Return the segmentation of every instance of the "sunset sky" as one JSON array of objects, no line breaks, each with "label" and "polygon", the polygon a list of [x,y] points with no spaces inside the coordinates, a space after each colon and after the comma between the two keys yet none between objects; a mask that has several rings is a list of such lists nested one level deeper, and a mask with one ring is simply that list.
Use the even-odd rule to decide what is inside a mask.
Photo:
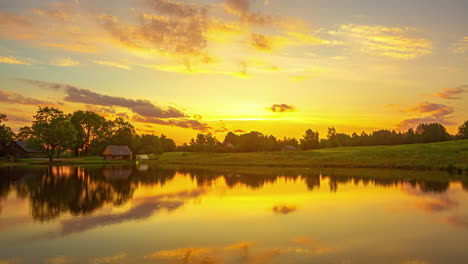
[{"label": "sunset sky", "polygon": [[453,133],[468,117],[468,0],[364,0],[360,1],[338,0],[79,0],[59,1],[15,0],[0,2],[0,112],[9,115],[8,125],[15,129],[29,124],[38,106],[55,106],[69,113],[79,109],[91,110],[110,118],[121,116],[132,122],[140,133],[164,133],[181,144],[201,132],[211,132],[221,139],[227,131],[258,131],[276,136],[300,137],[308,127],[319,131],[324,138],[328,126],[335,126],[338,132],[355,132],[389,129],[405,130],[423,122],[441,122]]}]

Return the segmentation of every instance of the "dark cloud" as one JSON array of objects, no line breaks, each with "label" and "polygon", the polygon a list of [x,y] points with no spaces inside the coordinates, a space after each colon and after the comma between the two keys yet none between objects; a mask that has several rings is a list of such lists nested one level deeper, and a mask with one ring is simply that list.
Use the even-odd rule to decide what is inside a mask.
[{"label": "dark cloud", "polygon": [[437,117],[429,116],[431,117],[414,118],[406,119],[400,122],[397,126],[398,129],[403,130],[416,127],[417,125],[425,123],[439,123],[443,125],[453,125],[457,124],[453,122],[445,119],[444,117]]},{"label": "dark cloud", "polygon": [[281,113],[288,112],[295,112],[296,110],[296,108],[294,106],[285,104],[275,104],[270,107],[266,108],[269,110],[273,112]]},{"label": "dark cloud", "polygon": [[9,91],[0,90],[0,102],[12,104],[32,105],[36,106],[43,105],[53,105],[53,103],[41,100],[28,97],[26,97],[18,93]]},{"label": "dark cloud", "polygon": [[271,39],[267,36],[260,34],[256,33],[252,33],[251,38],[251,46],[258,50],[263,51],[271,51],[272,49],[272,43]]},{"label": "dark cloud", "polygon": [[465,85],[454,88],[446,88],[441,91],[443,92],[436,93],[435,96],[440,98],[452,100],[461,99],[462,94],[468,92],[468,85]]},{"label": "dark cloud", "polygon": [[64,89],[69,85],[65,84],[64,84],[49,82],[37,80],[25,79],[21,78],[17,78],[13,80],[15,80],[21,82],[38,87],[44,89],[57,90]]},{"label": "dark cloud", "polygon": [[209,125],[205,123],[201,123],[201,122],[197,120],[187,119],[166,119],[166,120],[158,118],[146,118],[138,116],[137,116],[133,118],[133,121],[138,122],[160,125],[174,126],[184,128],[190,128],[195,130],[204,131],[211,129]]},{"label": "dark cloud", "polygon": [[102,106],[109,106],[107,107],[117,106],[127,108],[136,113],[147,118],[182,118],[187,116],[183,112],[173,107],[169,107],[164,109],[151,103],[150,101],[138,99],[137,100],[120,97],[110,96],[97,93],[87,89],[82,89],[69,85],[66,89],[67,96],[63,99],[68,102],[81,103]]}]

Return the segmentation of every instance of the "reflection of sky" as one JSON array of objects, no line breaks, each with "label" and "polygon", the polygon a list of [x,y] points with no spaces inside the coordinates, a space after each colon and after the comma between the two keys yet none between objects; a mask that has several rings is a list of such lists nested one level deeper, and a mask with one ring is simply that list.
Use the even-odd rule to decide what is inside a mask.
[{"label": "reflection of sky", "polygon": [[[0,260],[44,261],[69,261],[67,263],[301,263],[319,262],[332,263],[456,263],[462,257],[468,257],[465,249],[467,233],[466,222],[468,214],[467,194],[458,183],[452,183],[446,193],[428,193],[407,184],[386,187],[369,184],[339,183],[338,192],[330,192],[329,178],[322,178],[318,188],[310,192],[302,179],[294,180],[282,178],[256,189],[239,184],[229,189],[221,177],[202,189],[187,174],[178,174],[164,186],[142,186],[137,189],[132,199],[121,207],[105,206],[88,215],[78,216],[64,215],[52,222],[39,223],[31,221],[28,200],[18,200],[13,193],[2,201],[0,249]],[[295,209],[287,214],[278,214],[274,208]]]}]

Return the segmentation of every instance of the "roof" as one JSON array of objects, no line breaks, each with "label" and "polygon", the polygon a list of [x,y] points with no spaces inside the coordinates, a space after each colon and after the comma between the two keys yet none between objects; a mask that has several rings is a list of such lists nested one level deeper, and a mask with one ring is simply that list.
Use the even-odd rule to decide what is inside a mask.
[{"label": "roof", "polygon": [[105,149],[102,154],[104,156],[112,155],[113,156],[129,156],[133,154],[129,147],[125,145],[121,146],[113,145],[108,145]]},{"label": "roof", "polygon": [[22,149],[23,149],[23,151],[30,153],[36,153],[40,152],[40,151],[34,148],[32,148],[28,146],[28,142],[24,141],[12,141],[15,143]]}]

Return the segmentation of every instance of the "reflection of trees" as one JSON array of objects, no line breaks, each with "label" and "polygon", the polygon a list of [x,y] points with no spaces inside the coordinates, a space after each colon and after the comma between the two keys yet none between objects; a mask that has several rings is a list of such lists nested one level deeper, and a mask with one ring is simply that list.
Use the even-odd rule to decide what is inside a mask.
[{"label": "reflection of trees", "polygon": [[[325,170],[285,170],[268,168],[256,169],[251,168],[242,170],[234,168],[172,168],[152,166],[113,165],[107,166],[78,167],[74,166],[59,166],[28,168],[17,167],[5,168],[0,168],[0,201],[14,189],[20,198],[30,199],[33,217],[41,221],[54,219],[63,213],[70,213],[74,215],[81,215],[90,213],[106,204],[121,205],[132,198],[135,190],[141,185],[163,186],[174,178],[177,173],[184,174],[197,182],[200,187],[210,187],[219,179],[223,179],[229,189],[241,185],[256,189],[262,188],[266,184],[272,184],[280,180],[304,182],[310,191],[320,187],[321,179],[326,178],[329,182],[330,190],[334,192],[339,191],[339,186],[346,184],[373,184],[379,186],[391,187],[404,183],[415,187],[419,186],[422,192],[441,193],[447,191],[450,181],[449,177],[431,176],[433,180],[421,180],[423,174],[410,178],[411,173],[400,175],[394,171],[389,171],[388,175],[381,171]],[[466,181],[462,181],[463,188],[468,191],[468,185]]]},{"label": "reflection of trees", "polygon": [[174,173],[166,174],[159,173],[158,171],[150,176],[148,172],[143,172],[139,171],[133,166],[113,166],[89,168],[69,166],[52,166],[50,167],[28,169],[14,168],[8,169],[12,176],[8,177],[7,169],[2,169],[2,175],[0,185],[0,198],[6,196],[11,190],[13,183],[11,179],[16,178],[22,178],[15,185],[15,189],[19,197],[23,198],[27,198],[31,201],[32,214],[34,218],[41,221],[54,219],[62,213],[68,212],[74,215],[81,215],[90,213],[108,203],[116,205],[120,205],[131,199],[138,183],[149,184],[164,183],[169,179],[174,178]]}]

